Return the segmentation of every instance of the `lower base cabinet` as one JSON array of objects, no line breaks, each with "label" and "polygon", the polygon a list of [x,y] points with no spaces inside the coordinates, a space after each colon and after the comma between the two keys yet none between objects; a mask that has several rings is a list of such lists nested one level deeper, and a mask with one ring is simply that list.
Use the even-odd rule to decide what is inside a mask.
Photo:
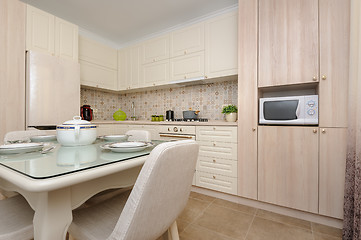
[{"label": "lower base cabinet", "polygon": [[197,171],[196,176],[196,186],[202,187],[218,191],[235,195],[237,194],[237,178],[230,177],[221,175],[213,174],[205,172]]}]

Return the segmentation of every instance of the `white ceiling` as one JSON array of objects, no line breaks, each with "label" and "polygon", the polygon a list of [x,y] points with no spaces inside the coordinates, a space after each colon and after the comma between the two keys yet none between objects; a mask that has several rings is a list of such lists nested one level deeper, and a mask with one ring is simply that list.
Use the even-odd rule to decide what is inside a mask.
[{"label": "white ceiling", "polygon": [[91,33],[104,39],[110,45],[120,47],[143,38],[150,35],[170,29],[185,22],[190,22],[226,9],[236,7],[238,0],[126,0],[52,0],[21,0],[59,17],[78,25],[82,31]]}]

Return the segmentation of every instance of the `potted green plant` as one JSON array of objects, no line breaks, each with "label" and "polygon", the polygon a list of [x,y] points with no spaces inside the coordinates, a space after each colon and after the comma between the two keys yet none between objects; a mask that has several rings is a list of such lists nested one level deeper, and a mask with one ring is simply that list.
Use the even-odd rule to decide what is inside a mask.
[{"label": "potted green plant", "polygon": [[234,105],[226,105],[228,106],[224,106],[222,112],[222,113],[226,115],[225,116],[226,121],[231,122],[235,122],[237,119],[237,114],[238,110],[236,106]]}]

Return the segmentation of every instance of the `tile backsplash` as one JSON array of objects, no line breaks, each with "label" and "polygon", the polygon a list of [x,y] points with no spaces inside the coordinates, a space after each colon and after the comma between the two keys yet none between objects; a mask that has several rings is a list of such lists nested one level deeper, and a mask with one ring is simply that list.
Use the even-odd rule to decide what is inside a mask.
[{"label": "tile backsplash", "polygon": [[237,87],[237,80],[234,80],[200,85],[181,87],[172,87],[163,89],[151,90],[144,90],[139,92],[122,94],[116,93],[111,93],[93,89],[81,88],[81,105],[85,104],[90,105],[94,112],[94,120],[113,120],[112,114],[119,109],[123,110],[127,115],[128,120],[133,114],[131,107],[132,102],[134,102],[135,110],[135,116],[140,120],[150,120],[152,115],[165,115],[166,110],[174,110],[175,118],[182,118],[182,111],[192,108],[192,110],[200,110],[199,117],[211,120],[221,120],[225,117],[221,113],[223,105],[233,104],[237,105],[238,92]]}]

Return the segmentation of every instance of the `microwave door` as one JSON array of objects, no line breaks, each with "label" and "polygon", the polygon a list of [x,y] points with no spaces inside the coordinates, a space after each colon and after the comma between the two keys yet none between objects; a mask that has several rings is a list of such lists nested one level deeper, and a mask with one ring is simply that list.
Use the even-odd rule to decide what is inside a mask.
[{"label": "microwave door", "polygon": [[302,105],[298,99],[287,100],[267,101],[263,102],[262,107],[263,110],[261,119],[260,124],[273,124],[286,125],[303,124],[302,113],[303,112]]}]

